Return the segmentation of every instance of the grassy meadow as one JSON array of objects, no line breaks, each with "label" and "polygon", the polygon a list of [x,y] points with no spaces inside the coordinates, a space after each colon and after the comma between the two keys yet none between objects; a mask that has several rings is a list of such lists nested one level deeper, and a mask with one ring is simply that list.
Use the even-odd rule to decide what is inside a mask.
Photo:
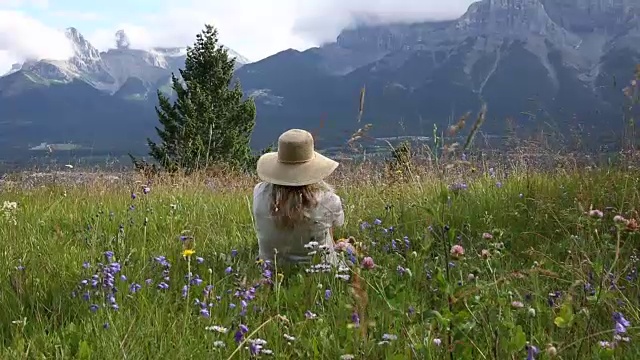
[{"label": "grassy meadow", "polygon": [[640,171],[590,168],[553,172],[504,171],[487,168],[446,178],[425,173],[406,181],[363,173],[339,174],[330,179],[343,199],[346,225],[335,232],[338,238],[354,237],[356,253],[343,252],[348,268],[331,269],[318,265],[286,269],[256,261],[257,247],[251,215],[251,193],[255,178],[227,175],[210,178],[106,181],[25,186],[21,183],[0,185],[0,238],[4,239],[0,259],[0,359],[248,359],[253,357],[295,359],[640,359],[637,335],[640,322],[640,291],[637,271],[639,242]]}]

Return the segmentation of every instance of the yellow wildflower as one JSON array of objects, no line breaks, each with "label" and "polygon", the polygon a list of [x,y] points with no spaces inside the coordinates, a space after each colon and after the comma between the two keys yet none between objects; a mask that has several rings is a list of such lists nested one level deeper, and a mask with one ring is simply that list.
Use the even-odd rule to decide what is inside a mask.
[{"label": "yellow wildflower", "polygon": [[189,257],[193,255],[194,253],[195,255],[195,250],[189,249],[185,249],[182,254],[184,258],[185,257]]}]

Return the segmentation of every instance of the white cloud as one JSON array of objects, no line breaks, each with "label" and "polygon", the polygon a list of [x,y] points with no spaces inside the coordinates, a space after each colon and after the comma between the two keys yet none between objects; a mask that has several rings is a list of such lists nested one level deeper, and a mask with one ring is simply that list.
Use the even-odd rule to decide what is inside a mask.
[{"label": "white cloud", "polygon": [[402,23],[453,19],[462,15],[474,0],[320,0],[316,1],[307,1],[300,5],[295,24],[291,31],[313,42],[319,44],[335,40],[342,30],[351,26],[357,22],[369,24]]},{"label": "white cloud", "polygon": [[0,7],[5,7],[14,8],[26,6],[32,6],[38,9],[43,10],[49,8],[49,0],[0,0]]},{"label": "white cloud", "polygon": [[[90,21],[101,20],[102,16],[95,12],[71,10],[57,10],[51,12],[50,15],[59,18],[63,18],[70,22],[77,21]],[[72,27],[72,24],[68,25]]]},{"label": "white cloud", "polygon": [[212,24],[218,28],[221,42],[254,61],[288,48],[303,49],[334,40],[341,30],[358,20],[381,23],[394,22],[409,22],[429,20],[450,19],[460,16],[473,0],[305,0],[274,0],[270,1],[248,0],[224,1],[198,0],[166,0],[158,4],[159,11],[141,18],[134,23],[123,23],[85,34],[92,44],[102,50],[113,47],[115,43],[114,33],[120,29],[124,29],[130,39],[132,47],[145,48],[156,46],[180,46],[191,45],[206,23]]},{"label": "white cloud", "polygon": [[66,59],[73,55],[73,50],[66,38],[63,30],[54,29],[43,24],[19,11],[10,11],[0,10],[0,73],[2,74],[8,70],[13,62],[22,61],[35,58],[40,59],[44,58],[51,59]]},{"label": "white cloud", "polygon": [[193,44],[196,34],[203,30],[205,24],[212,24],[218,29],[220,41],[252,60],[257,60],[287,48],[297,48],[302,49],[310,47],[314,44],[292,33],[295,19],[295,4],[297,0],[282,0],[270,2],[250,0],[230,1],[188,0],[180,2],[167,1],[160,11],[141,17],[137,23],[122,23],[86,34],[87,38],[99,49],[113,47],[115,43],[114,33],[123,28],[131,41],[131,46],[137,48],[147,48],[157,46],[184,46]]}]

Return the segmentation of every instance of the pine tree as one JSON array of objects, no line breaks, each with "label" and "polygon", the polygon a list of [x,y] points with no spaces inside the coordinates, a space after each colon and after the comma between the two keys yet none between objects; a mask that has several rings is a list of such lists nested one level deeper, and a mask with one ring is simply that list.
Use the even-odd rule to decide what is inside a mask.
[{"label": "pine tree", "polygon": [[252,99],[242,100],[243,94],[238,81],[231,88],[235,58],[230,58],[227,49],[218,44],[218,32],[212,25],[206,25],[204,30],[196,36],[194,46],[188,48],[184,69],[180,70],[181,79],[172,74],[172,88],[176,96],[176,101],[172,104],[168,97],[158,91],[159,104],[156,110],[162,128],[155,127],[162,143],[156,144],[151,139],[147,139],[150,150],[149,154],[165,169],[169,171],[183,170],[188,173],[221,163],[243,168],[251,166],[255,160],[249,145],[251,134],[255,125],[256,108]]}]

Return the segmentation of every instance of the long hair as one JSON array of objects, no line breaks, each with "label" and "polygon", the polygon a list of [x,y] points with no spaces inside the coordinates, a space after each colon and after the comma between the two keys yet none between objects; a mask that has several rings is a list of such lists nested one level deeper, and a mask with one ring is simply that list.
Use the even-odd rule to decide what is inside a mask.
[{"label": "long hair", "polygon": [[292,229],[299,225],[306,223],[310,218],[310,211],[318,205],[319,195],[324,192],[334,190],[326,183],[322,181],[314,184],[303,186],[287,186],[272,184],[271,197],[270,213],[278,228]]}]

